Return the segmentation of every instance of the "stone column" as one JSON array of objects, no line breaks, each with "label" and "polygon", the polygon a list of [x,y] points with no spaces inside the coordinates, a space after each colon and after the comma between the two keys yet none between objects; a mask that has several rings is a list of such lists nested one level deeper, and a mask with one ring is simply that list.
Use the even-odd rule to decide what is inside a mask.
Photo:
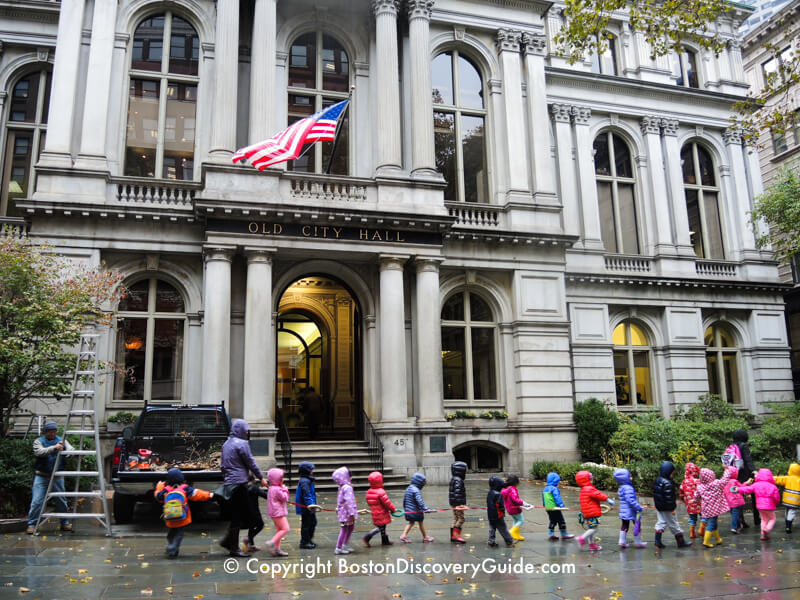
[{"label": "stone column", "polygon": [[115,26],[118,0],[96,1],[94,7],[85,98],[80,152],[76,164],[77,168],[108,170],[105,142],[108,119],[108,110],[115,39]]},{"label": "stone column", "polygon": [[522,37],[527,80],[528,112],[528,120],[530,135],[530,146],[532,153],[533,181],[533,193],[535,200],[550,203],[554,201],[555,193],[554,166],[551,159],[551,140],[547,120],[541,118],[547,111],[545,67],[546,37],[526,32]]},{"label": "stone column", "polygon": [[73,127],[81,45],[85,0],[62,0],[60,6],[54,67],[52,77],[50,102],[49,106],[47,135],[44,150],[38,164],[42,166],[61,167],[72,167],[71,140]]},{"label": "stone column", "polygon": [[557,156],[557,170],[559,178],[559,190],[561,198],[563,226],[564,233],[570,235],[580,235],[579,199],[576,183],[576,175],[572,149],[571,106],[564,104],[554,104],[549,107],[554,122]]},{"label": "stone column", "polygon": [[672,242],[671,221],[668,198],[666,196],[666,182],[664,170],[664,158],[662,154],[660,133],[661,119],[656,116],[644,116],[640,123],[641,131],[644,138],[648,161],[647,178],[646,184],[650,201],[649,215],[654,221],[654,254],[674,254],[675,250]]},{"label": "stone column", "polygon": [[239,17],[239,0],[217,0],[217,10],[215,48],[215,79],[213,83],[214,96],[212,124],[212,137],[209,154],[212,161],[226,164],[230,164],[231,157],[236,148],[237,112]]},{"label": "stone column", "polygon": [[274,422],[274,400],[275,376],[274,338],[272,324],[272,251],[259,248],[245,248],[247,266],[244,347],[244,363],[243,414],[246,421],[262,423],[272,426]]},{"label": "stone column", "polygon": [[506,123],[505,150],[508,168],[508,199],[529,200],[530,196],[527,151],[524,132],[520,132],[520,126],[524,121],[524,107],[523,109],[520,51],[521,32],[503,29],[497,31],[496,43],[499,51],[502,68],[504,113]]},{"label": "stone column", "polygon": [[580,197],[581,214],[583,226],[583,248],[600,250],[604,248],[601,235],[600,219],[593,156],[593,141],[590,136],[589,123],[591,116],[591,111],[588,107],[573,106],[570,111],[575,125],[575,134],[576,156]]},{"label": "stone column", "polygon": [[[746,140],[744,148],[744,156],[747,169],[750,197],[751,202],[764,192],[762,176],[758,151],[757,146],[755,142],[749,143]],[[769,230],[769,225],[763,220],[759,220],[755,225],[759,236],[768,234]],[[771,250],[768,246],[765,250]],[[0,105],[0,110],[2,110],[2,105]]]},{"label": "stone column", "polygon": [[230,364],[231,279],[232,247],[218,246],[209,246],[204,249],[205,264],[204,287],[203,365],[203,375],[202,403],[210,404],[224,403],[227,407],[229,398]]},{"label": "stone column", "polygon": [[731,39],[728,43],[728,51],[730,64],[731,78],[734,81],[741,81],[743,78],[743,66],[740,40],[736,39]]},{"label": "stone column", "polygon": [[[737,129],[729,128],[723,134],[723,140],[726,146],[730,167],[732,182],[732,189],[735,196],[727,203],[730,211],[734,213],[735,217],[734,221],[736,224],[741,245],[736,249],[743,252],[756,250],[753,227],[748,214],[752,209],[750,201],[750,191],[747,176],[744,157],[741,132]],[[723,205],[723,197],[718,200],[721,208]]]},{"label": "stone column", "polygon": [[380,304],[378,333],[380,340],[380,384],[381,422],[405,422],[408,416],[407,407],[407,384],[404,299],[404,282],[403,277],[405,257],[382,255],[380,259]]},{"label": "stone column", "polygon": [[415,332],[417,343],[416,369],[419,392],[419,421],[444,421],[441,340],[441,332],[439,292],[439,259],[433,258],[417,257],[415,262],[416,266],[416,315]]},{"label": "stone column", "polygon": [[683,185],[683,175],[680,160],[680,149],[677,136],[679,125],[679,121],[672,119],[661,119],[663,154],[671,209],[674,239],[678,255],[694,256],[694,249],[691,243],[687,208]]},{"label": "stone column", "polygon": [[412,175],[428,178],[440,178],[436,172],[432,118],[433,113],[430,45],[430,35],[429,26],[434,0],[407,0],[407,6],[409,25],[409,40],[411,75],[411,125],[412,147]]},{"label": "stone column", "polygon": [[276,92],[275,88],[276,74],[276,0],[256,0],[255,5],[251,51],[249,129],[249,138],[246,144],[253,144],[268,138],[276,133],[274,122]]},{"label": "stone column", "polygon": [[376,23],[376,59],[375,74],[376,104],[377,170],[380,175],[399,171],[402,167],[400,111],[399,72],[397,30],[397,17],[399,6],[399,0],[371,0]]}]

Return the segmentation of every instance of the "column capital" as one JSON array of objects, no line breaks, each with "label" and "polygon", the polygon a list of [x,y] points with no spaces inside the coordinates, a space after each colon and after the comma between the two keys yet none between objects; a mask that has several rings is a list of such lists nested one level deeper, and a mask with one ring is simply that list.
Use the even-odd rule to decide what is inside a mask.
[{"label": "column capital", "polygon": [[205,262],[221,261],[231,263],[233,255],[235,251],[235,246],[212,244],[214,245],[205,245],[203,248],[203,253]]},{"label": "column capital", "polygon": [[677,119],[672,119],[662,118],[660,124],[663,132],[665,136],[677,136],[677,132],[680,124]]},{"label": "column capital", "polygon": [[570,123],[571,105],[563,104],[551,104],[550,107],[550,112],[553,119],[557,122],[566,123]]},{"label": "column capital", "polygon": [[380,271],[395,270],[404,271],[404,266],[409,257],[402,255],[390,255],[379,255]]},{"label": "column capital", "polygon": [[720,177],[729,177],[731,174],[731,169],[729,165],[725,164],[720,164],[718,168],[719,169]]},{"label": "column capital", "polygon": [[505,29],[498,29],[496,36],[496,44],[500,52],[510,51],[513,52],[519,52],[520,48],[520,43],[522,36],[522,32],[520,31]]},{"label": "column capital", "polygon": [[728,127],[723,133],[723,140],[726,145],[742,145],[742,134],[741,130],[737,127]]},{"label": "column capital", "polygon": [[445,260],[441,257],[415,256],[414,261],[417,273],[426,272],[431,272],[438,273],[440,264]]},{"label": "column capital", "polygon": [[642,118],[640,122],[640,126],[642,134],[660,135],[661,118],[653,115],[649,115]]},{"label": "column capital", "polygon": [[380,15],[387,14],[396,17],[399,11],[400,4],[400,0],[372,0],[371,5],[373,13],[376,17]]},{"label": "column capital", "polygon": [[526,32],[522,34],[523,51],[526,56],[529,55],[544,56],[546,53],[546,36],[534,33]]},{"label": "column capital", "polygon": [[258,263],[265,264],[271,264],[273,260],[273,256],[275,252],[274,248],[246,247],[242,250],[247,259],[248,264]]},{"label": "column capital", "polygon": [[430,20],[434,3],[434,0],[406,0],[406,7],[408,19],[410,21],[414,19],[420,19]]},{"label": "column capital", "polygon": [[730,38],[726,43],[727,47],[731,50],[738,51],[741,49],[741,41],[737,38]]},{"label": "column capital", "polygon": [[572,106],[570,112],[574,121],[576,125],[588,125],[589,121],[591,117],[591,109],[587,107],[577,106]]}]

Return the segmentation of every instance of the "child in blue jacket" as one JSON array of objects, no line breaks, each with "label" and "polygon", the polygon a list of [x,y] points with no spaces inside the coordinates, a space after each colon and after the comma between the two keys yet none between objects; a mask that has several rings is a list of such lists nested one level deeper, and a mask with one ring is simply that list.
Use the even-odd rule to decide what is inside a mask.
[{"label": "child in blue jacket", "polygon": [[301,515],[301,530],[300,549],[314,549],[317,545],[312,541],[317,523],[315,512],[306,507],[316,505],[315,479],[312,475],[315,468],[314,464],[308,461],[304,461],[299,464],[298,469],[299,477],[295,500],[296,506],[296,514]]},{"label": "child in blue jacket", "polygon": [[562,540],[573,539],[574,535],[568,534],[567,527],[563,514],[559,509],[565,507],[558,486],[561,480],[560,475],[554,472],[549,472],[546,479],[547,485],[542,491],[543,503],[546,508],[549,519],[549,541],[555,541],[559,539],[555,534],[555,527],[558,526]]},{"label": "child in blue jacket", "polygon": [[621,529],[619,539],[619,546],[622,548],[627,548],[627,534],[631,522],[635,521],[634,530],[634,545],[637,549],[646,547],[647,543],[641,540],[640,527],[641,529],[641,519],[643,508],[638,502],[635,490],[631,482],[631,477],[628,469],[619,468],[614,471],[613,475],[619,486],[618,493],[620,502],[619,511],[621,522]]}]

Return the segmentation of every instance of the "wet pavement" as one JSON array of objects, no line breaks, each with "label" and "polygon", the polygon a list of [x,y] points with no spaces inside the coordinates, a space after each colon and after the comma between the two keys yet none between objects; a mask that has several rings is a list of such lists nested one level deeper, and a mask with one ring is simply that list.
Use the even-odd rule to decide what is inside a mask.
[{"label": "wet pavement", "polygon": [[[668,547],[658,552],[652,545],[655,510],[646,509],[643,529],[648,548],[620,550],[616,544],[620,524],[613,511],[602,518],[599,533],[603,549],[597,552],[580,551],[576,541],[548,542],[545,511],[536,509],[525,513],[524,540],[512,548],[487,548],[487,525],[484,511],[470,510],[464,532],[469,543],[460,547],[449,543],[450,511],[426,515],[426,528],[437,541],[423,544],[418,530],[412,531],[412,545],[398,542],[405,520],[397,519],[387,528],[395,546],[384,547],[374,538],[371,549],[364,547],[360,537],[372,526],[368,514],[359,519],[351,543],[356,552],[346,556],[333,556],[338,527],[334,512],[320,512],[314,550],[298,550],[299,518],[290,513],[291,531],[281,546],[291,554],[287,559],[271,558],[264,551],[255,555],[256,560],[240,559],[226,563],[227,555],[217,544],[226,527],[216,519],[216,508],[212,503],[194,512],[195,523],[189,527],[177,560],[164,559],[165,531],[154,508],[139,504],[135,525],[115,526],[115,537],[106,539],[99,528],[79,520],[74,534],[61,534],[53,524],[38,537],[15,534],[0,535],[0,597],[48,600],[99,598],[130,599],[155,598],[232,599],[349,599],[506,598],[513,599],[702,598],[717,597],[765,599],[800,598],[800,531],[791,536],[784,534],[783,510],[770,542],[762,542],[753,527],[740,536],[730,534],[728,514],[720,518],[723,546],[705,550],[696,539],[693,547],[678,551],[670,534],[663,536]],[[468,497],[472,506],[484,506],[487,478],[467,480]],[[425,502],[432,507],[448,507],[446,486],[424,488]],[[521,497],[534,504],[541,504],[541,485],[523,482],[519,488]],[[577,489],[565,488],[562,495],[568,507],[577,507]],[[581,532],[574,511],[565,513],[572,534]],[[328,509],[336,504],[333,495],[317,499]],[[256,541],[264,544],[272,522]],[[395,504],[402,504],[401,494],[390,494]],[[682,527],[687,517],[679,505]],[[271,569],[289,569],[271,576]],[[359,496],[359,507],[367,507]]]}]

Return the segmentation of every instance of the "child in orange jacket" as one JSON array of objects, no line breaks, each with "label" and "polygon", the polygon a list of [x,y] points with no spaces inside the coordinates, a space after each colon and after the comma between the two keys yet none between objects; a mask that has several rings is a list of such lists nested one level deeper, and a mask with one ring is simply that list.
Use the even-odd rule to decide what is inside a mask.
[{"label": "child in orange jacket", "polygon": [[583,470],[576,473],[575,478],[576,483],[581,486],[579,497],[581,513],[584,523],[587,528],[586,532],[577,539],[582,550],[588,540],[590,550],[600,550],[603,548],[594,541],[596,530],[599,525],[599,520],[602,513],[600,502],[607,501],[611,506],[615,502],[605,494],[601,492],[592,484],[593,476],[590,471]]},{"label": "child in orange jacket", "polygon": [[185,483],[182,471],[176,468],[171,468],[167,473],[167,480],[158,482],[154,493],[156,501],[164,504],[163,517],[168,528],[166,552],[167,558],[173,559],[177,557],[184,534],[184,530],[192,521],[188,501],[205,501],[213,499],[214,493],[194,488]]}]

